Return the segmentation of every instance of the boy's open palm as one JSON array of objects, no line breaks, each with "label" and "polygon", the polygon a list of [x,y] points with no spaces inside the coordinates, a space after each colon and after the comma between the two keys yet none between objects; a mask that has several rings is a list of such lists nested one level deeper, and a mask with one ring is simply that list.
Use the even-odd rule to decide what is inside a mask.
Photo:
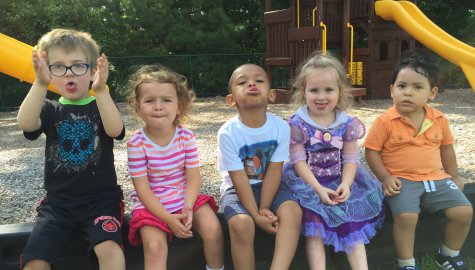
[{"label": "boy's open palm", "polygon": [[108,61],[107,57],[103,53],[97,60],[96,66],[96,70],[93,79],[92,88],[95,92],[104,90],[106,88],[106,84],[108,77],[109,72]]},{"label": "boy's open palm", "polygon": [[50,71],[46,62],[47,53],[44,51],[38,53],[35,49],[32,54],[32,57],[33,65],[36,75],[36,80],[41,84],[47,86],[51,83],[52,80]]}]

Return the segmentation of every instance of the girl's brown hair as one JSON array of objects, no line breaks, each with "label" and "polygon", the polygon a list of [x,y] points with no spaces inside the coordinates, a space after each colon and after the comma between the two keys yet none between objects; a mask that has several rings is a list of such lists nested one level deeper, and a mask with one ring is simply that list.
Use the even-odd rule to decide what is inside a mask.
[{"label": "girl's brown hair", "polygon": [[316,51],[302,63],[297,70],[297,74],[292,84],[292,89],[293,93],[291,101],[296,107],[299,107],[306,103],[305,97],[304,93],[308,76],[314,71],[320,69],[326,69],[333,68],[337,73],[337,83],[339,90],[339,96],[336,108],[341,111],[347,110],[350,106],[351,103],[350,96],[346,91],[349,87],[346,71],[339,60],[329,53],[325,54],[319,51]]},{"label": "girl's brown hair", "polygon": [[128,96],[128,103],[135,113],[140,97],[140,84],[154,81],[162,83],[168,83],[174,85],[177,94],[180,113],[173,122],[174,125],[184,124],[188,118],[188,113],[195,98],[195,94],[193,90],[189,89],[188,86],[186,77],[175,72],[163,66],[157,64],[155,65],[149,65],[141,66],[138,70],[133,73],[129,79],[129,84],[130,93]]}]

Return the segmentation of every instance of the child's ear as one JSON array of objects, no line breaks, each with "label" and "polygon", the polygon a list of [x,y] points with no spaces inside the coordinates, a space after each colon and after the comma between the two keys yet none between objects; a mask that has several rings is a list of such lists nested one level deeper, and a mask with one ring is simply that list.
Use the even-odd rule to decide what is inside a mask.
[{"label": "child's ear", "polygon": [[430,90],[429,98],[427,98],[431,101],[434,100],[437,95],[438,91],[438,87],[432,87]]},{"label": "child's ear", "polygon": [[134,104],[134,109],[136,114],[141,117],[140,106],[138,102],[136,100]]},{"label": "child's ear", "polygon": [[393,85],[391,84],[389,88],[390,88],[390,97],[393,98]]},{"label": "child's ear", "polygon": [[276,97],[276,91],[274,89],[270,89],[269,96],[268,98],[269,102],[273,103],[275,101]]},{"label": "child's ear", "polygon": [[226,103],[230,106],[235,106],[236,104],[236,102],[232,95],[233,94],[228,94],[226,97]]}]

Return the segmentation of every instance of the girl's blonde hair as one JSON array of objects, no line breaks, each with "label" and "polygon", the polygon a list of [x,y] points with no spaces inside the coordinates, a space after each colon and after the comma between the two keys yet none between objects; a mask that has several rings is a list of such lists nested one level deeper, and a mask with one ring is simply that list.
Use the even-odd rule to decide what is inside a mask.
[{"label": "girl's blonde hair", "polygon": [[[95,67],[97,59],[99,56],[100,50],[99,46],[89,33],[75,30],[71,29],[66,29],[58,28],[52,30],[41,37],[38,42],[38,47],[39,51],[45,51],[48,53],[53,48],[59,48],[63,49],[67,53],[73,50],[79,49],[84,52],[87,62]],[[49,56],[47,62],[49,65]]]},{"label": "girl's blonde hair", "polygon": [[333,68],[337,73],[337,83],[339,90],[339,96],[336,108],[341,111],[345,111],[349,108],[351,103],[350,96],[346,91],[349,87],[346,71],[340,61],[335,57],[327,52],[326,56],[320,51],[316,51],[302,63],[297,70],[297,74],[292,84],[292,88],[293,94],[290,102],[296,106],[294,107],[299,107],[307,103],[304,94],[307,80],[309,75],[315,70]]},{"label": "girl's blonde hair", "polygon": [[128,103],[135,113],[139,103],[140,93],[140,85],[144,83],[156,81],[156,82],[173,84],[176,90],[180,112],[177,116],[173,123],[175,125],[184,124],[188,118],[188,113],[195,98],[195,94],[193,90],[189,89],[188,86],[186,77],[175,72],[161,65],[156,64],[154,65],[147,65],[141,66],[138,70],[133,73],[129,79],[129,84],[130,93],[128,96]]}]

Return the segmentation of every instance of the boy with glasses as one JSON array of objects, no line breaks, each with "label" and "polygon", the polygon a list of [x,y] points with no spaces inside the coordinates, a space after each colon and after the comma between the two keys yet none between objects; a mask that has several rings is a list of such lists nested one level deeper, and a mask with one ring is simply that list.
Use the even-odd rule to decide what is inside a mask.
[{"label": "boy with glasses", "polygon": [[[99,55],[99,47],[88,33],[67,29],[55,29],[44,35],[39,41],[38,51],[34,50],[32,56],[36,79],[20,107],[18,114],[18,124],[27,139],[36,140],[43,132],[46,136],[44,182],[46,196],[41,200],[35,225],[21,258],[21,266],[25,269],[54,269],[55,261],[74,235],[79,232],[84,235],[88,243],[88,251],[96,254],[100,269],[125,269],[125,261],[122,249],[121,229],[123,218],[123,204],[122,191],[118,185],[114,166],[113,139],[123,139],[125,131],[121,115],[114,103],[106,87],[108,75],[108,60],[104,54]],[[47,88],[50,83],[54,84],[61,96],[58,101],[46,99]],[[96,97],[90,97],[89,90],[92,85]]]}]

